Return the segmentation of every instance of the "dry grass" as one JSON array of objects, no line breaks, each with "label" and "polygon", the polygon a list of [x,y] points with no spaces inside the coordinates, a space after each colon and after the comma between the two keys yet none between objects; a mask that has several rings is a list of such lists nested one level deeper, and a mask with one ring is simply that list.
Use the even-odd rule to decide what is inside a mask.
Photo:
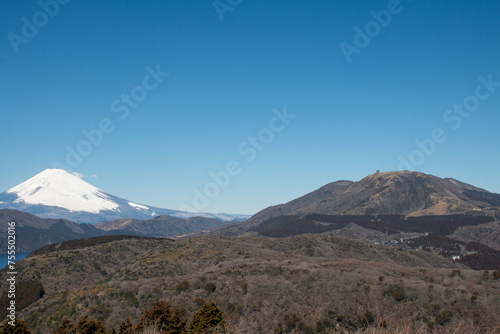
[{"label": "dry grass", "polygon": [[[229,318],[228,325],[221,333],[273,333],[281,326],[289,333],[307,333],[318,328],[319,323],[331,324],[331,333],[432,333],[458,333],[498,333],[500,322],[500,281],[430,253],[409,251],[370,245],[348,239],[323,235],[304,235],[282,239],[215,237],[205,237],[181,240],[174,242],[159,240],[127,240],[70,251],[63,251],[27,259],[18,264],[19,279],[30,279],[37,273],[47,293],[42,299],[17,313],[38,333],[50,333],[66,317],[74,321],[87,315],[92,319],[101,319],[109,329],[116,328],[128,315],[135,323],[143,311],[159,299],[165,299],[173,306],[183,308],[186,318],[190,319],[204,301],[215,301]],[[364,326],[363,317],[369,311],[374,320]],[[209,282],[215,285],[215,290],[205,288]],[[182,289],[177,287],[184,281]]]}]

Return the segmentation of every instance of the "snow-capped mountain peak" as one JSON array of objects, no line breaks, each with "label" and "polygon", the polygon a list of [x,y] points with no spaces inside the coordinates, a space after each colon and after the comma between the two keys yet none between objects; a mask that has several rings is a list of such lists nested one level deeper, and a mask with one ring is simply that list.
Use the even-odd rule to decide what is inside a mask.
[{"label": "snow-capped mountain peak", "polygon": [[119,206],[113,201],[103,192],[97,188],[77,177],[61,169],[46,169],[28,180],[8,190],[6,194],[15,194],[19,197],[14,202],[36,205],[56,206],[64,208],[70,211],[84,211],[93,213],[97,213],[103,210],[115,210]]},{"label": "snow-capped mountain peak", "polygon": [[234,220],[243,220],[249,217],[244,215],[219,214],[207,213],[193,213],[155,207],[134,202],[109,194],[86,182],[80,178],[61,169],[47,169],[28,180],[0,194],[0,209],[13,209],[35,214],[40,217],[49,218],[62,218],[81,223],[95,223],[123,218],[140,219],[149,219],[156,216],[163,215],[185,218],[197,216],[215,218],[225,221]]}]

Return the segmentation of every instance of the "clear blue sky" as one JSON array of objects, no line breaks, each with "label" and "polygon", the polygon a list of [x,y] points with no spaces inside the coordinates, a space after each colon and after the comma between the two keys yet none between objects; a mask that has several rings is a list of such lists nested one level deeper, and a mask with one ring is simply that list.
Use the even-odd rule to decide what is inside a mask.
[{"label": "clear blue sky", "polygon": [[[232,9],[219,14],[211,1],[121,1],[73,0],[54,9],[53,1],[45,0],[47,15],[36,1],[1,1],[0,6],[0,192],[10,188],[58,162],[87,176],[83,179],[112,194],[149,205],[177,209],[182,204],[193,206],[194,188],[202,190],[211,181],[210,172],[224,170],[229,161],[237,161],[240,171],[203,206],[201,211],[252,214],[268,206],[283,203],[338,179],[358,180],[376,170],[387,171],[401,169],[400,157],[415,163],[412,169],[442,177],[452,177],[500,193],[500,130],[500,86],[479,87],[480,100],[475,96],[480,76],[500,83],[500,1],[401,1],[399,5],[386,1],[238,1],[219,1]],[[67,147],[85,149],[83,130],[97,129],[102,120],[113,130],[91,144],[92,152],[71,167],[66,161]],[[356,47],[356,28],[371,35],[369,45],[358,36],[358,50],[346,57],[340,46]],[[274,119],[273,109],[284,111],[297,116],[285,125]],[[448,109],[469,102],[469,118]],[[257,142],[260,151],[253,147],[247,137],[260,135],[266,143]],[[380,15],[378,24],[371,13],[389,9],[390,19]],[[427,153],[417,153],[416,139],[427,143]],[[431,138],[434,130],[440,128],[439,143]],[[158,69],[161,73],[157,81],[148,74]],[[138,100],[122,101],[133,92]],[[273,120],[275,132],[265,131]]]}]

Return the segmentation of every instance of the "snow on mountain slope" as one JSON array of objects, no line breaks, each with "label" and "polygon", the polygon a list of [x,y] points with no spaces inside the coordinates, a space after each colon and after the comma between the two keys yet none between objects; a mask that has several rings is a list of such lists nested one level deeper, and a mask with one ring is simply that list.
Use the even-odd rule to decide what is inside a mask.
[{"label": "snow on mountain slope", "polygon": [[95,223],[123,218],[140,219],[150,219],[155,216],[166,215],[183,218],[199,216],[210,218],[216,218],[223,221],[243,220],[250,217],[244,215],[201,213],[196,213],[179,211],[154,207],[136,203],[107,193],[86,182],[74,175],[60,169],[47,169],[24,182],[0,194],[0,209],[13,209],[33,214],[45,218],[62,218],[81,223]]},{"label": "snow on mountain slope", "polygon": [[17,186],[7,190],[6,194],[15,194],[19,197],[14,201],[17,203],[23,202],[28,204],[54,206],[64,208],[70,211],[85,211],[93,213],[97,213],[104,210],[117,210],[118,204],[114,203],[107,195],[97,188],[75,176],[61,169],[47,169]]},{"label": "snow on mountain slope", "polygon": [[149,210],[149,208],[143,205],[136,204],[131,202],[128,202],[129,205],[135,208],[140,209]]}]

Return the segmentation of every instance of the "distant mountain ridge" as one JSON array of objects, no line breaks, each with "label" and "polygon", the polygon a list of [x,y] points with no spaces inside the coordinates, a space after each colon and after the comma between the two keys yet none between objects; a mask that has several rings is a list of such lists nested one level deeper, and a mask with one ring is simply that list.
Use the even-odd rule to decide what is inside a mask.
[{"label": "distant mountain ridge", "polygon": [[235,223],[216,229],[214,233],[240,234],[253,229],[269,219],[282,216],[298,216],[312,214],[335,215],[401,215],[410,217],[425,216],[434,216],[469,213],[495,215],[500,213],[500,194],[496,194],[450,178],[441,178],[431,175],[418,172],[401,171],[372,174],[357,182],[343,180],[330,183],[314,191],[287,203],[273,206],[264,209],[242,223]]},{"label": "distant mountain ridge", "polygon": [[[496,194],[450,178],[443,178],[416,172],[402,171],[371,174],[358,182],[346,181],[339,181],[328,184],[308,194],[284,204],[272,206],[261,211],[246,221],[215,228],[205,233],[232,236],[263,236],[280,238],[304,234],[332,234],[377,244],[381,244],[418,250],[426,250],[438,253],[454,261],[459,261],[474,269],[488,270],[500,267],[500,225],[500,194]],[[191,235],[203,234],[198,231]]]},{"label": "distant mountain ridge", "polygon": [[97,228],[92,225],[84,223],[80,224],[67,220],[63,219],[41,218],[35,215],[11,209],[2,209],[0,212],[0,254],[6,253],[7,249],[7,224],[10,222],[15,222],[16,238],[16,251],[29,253],[36,249],[49,244],[62,242],[68,240],[101,236],[108,234],[117,234],[103,231]]},{"label": "distant mountain ridge", "polygon": [[201,217],[190,217],[185,219],[164,215],[145,220],[129,219],[130,218],[116,220],[95,224],[94,226],[104,231],[120,231],[120,233],[154,237],[175,236],[183,235],[194,231],[198,231],[224,225],[221,221],[215,218]]},{"label": "distant mountain ridge", "polygon": [[115,235],[130,235],[150,237],[173,237],[226,224],[227,223],[215,218],[199,217],[181,218],[162,215],[148,220],[122,219],[97,224],[77,223],[64,219],[42,218],[32,214],[10,209],[0,209],[0,254],[5,253],[7,249],[7,227],[9,222],[16,222],[16,252],[31,252],[38,248],[51,244],[76,239],[84,239],[93,237]]},{"label": "distant mountain ridge", "polygon": [[229,214],[196,213],[179,211],[154,207],[142,204],[138,204],[130,201],[107,193],[86,182],[74,175],[60,169],[47,169],[28,180],[0,194],[0,209],[14,209],[34,214],[46,218],[68,219],[80,223],[95,223],[123,218],[140,219],[148,219],[161,215],[166,215],[184,218],[199,216],[219,219],[223,221],[240,221],[250,217],[245,215]]}]

